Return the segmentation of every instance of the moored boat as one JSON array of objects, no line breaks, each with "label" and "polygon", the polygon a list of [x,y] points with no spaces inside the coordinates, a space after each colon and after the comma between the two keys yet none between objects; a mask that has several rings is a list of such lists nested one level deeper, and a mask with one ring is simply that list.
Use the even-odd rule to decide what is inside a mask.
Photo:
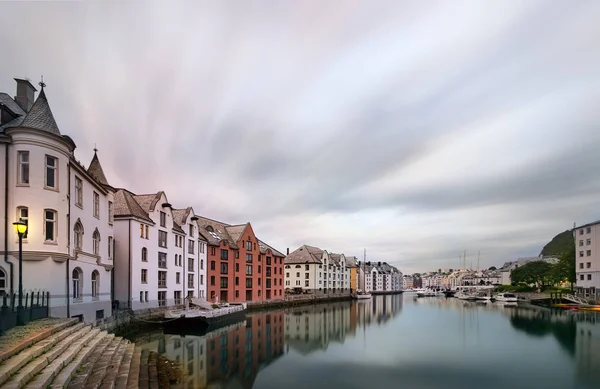
[{"label": "moored boat", "polygon": [[509,293],[498,293],[500,294],[496,294],[494,297],[495,300],[501,302],[517,302],[518,300],[517,296],[515,294]]},{"label": "moored boat", "polygon": [[203,300],[195,298],[186,298],[186,306],[184,309],[178,309],[168,310],[164,313],[165,325],[172,328],[182,329],[189,328],[205,328],[224,325],[245,319],[247,303],[233,303],[211,304]]}]

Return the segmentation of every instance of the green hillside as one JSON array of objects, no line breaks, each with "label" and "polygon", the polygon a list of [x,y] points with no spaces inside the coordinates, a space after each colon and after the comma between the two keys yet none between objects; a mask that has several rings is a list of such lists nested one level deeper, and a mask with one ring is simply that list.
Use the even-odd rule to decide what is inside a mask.
[{"label": "green hillside", "polygon": [[572,231],[568,230],[557,235],[548,243],[544,247],[541,252],[541,255],[546,256],[559,255],[565,252],[574,252],[575,248],[575,244],[573,235]]}]

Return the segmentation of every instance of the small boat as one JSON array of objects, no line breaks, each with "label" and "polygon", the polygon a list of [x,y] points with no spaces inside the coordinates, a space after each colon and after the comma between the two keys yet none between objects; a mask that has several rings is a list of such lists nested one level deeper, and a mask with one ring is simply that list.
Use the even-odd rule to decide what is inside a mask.
[{"label": "small boat", "polygon": [[518,300],[517,296],[513,294],[509,293],[502,293],[495,295],[494,298],[496,301],[503,302],[517,302]]},{"label": "small boat", "polygon": [[361,300],[371,299],[372,297],[372,295],[370,293],[360,292],[355,295],[355,297],[356,299]]},{"label": "small boat", "polygon": [[417,292],[417,297],[433,297],[437,296],[437,292],[431,289],[427,289]]},{"label": "small boat", "polygon": [[247,303],[232,303],[212,304],[200,299],[189,297],[186,300],[186,307],[182,309],[168,310],[164,313],[165,323],[168,327],[183,329],[191,327],[198,327],[202,328],[217,327],[245,319]]}]

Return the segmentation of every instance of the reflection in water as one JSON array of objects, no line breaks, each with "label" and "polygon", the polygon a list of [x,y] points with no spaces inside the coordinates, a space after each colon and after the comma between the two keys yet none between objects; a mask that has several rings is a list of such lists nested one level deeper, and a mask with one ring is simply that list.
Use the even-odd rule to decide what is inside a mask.
[{"label": "reflection in water", "polygon": [[579,313],[552,310],[519,304],[479,304],[451,298],[414,299],[409,296],[374,296],[372,300],[313,305],[260,313],[250,314],[245,321],[199,336],[185,335],[145,334],[135,340],[142,347],[158,352],[180,363],[186,378],[177,388],[286,388],[290,389],[343,387],[349,389],[368,387],[377,388],[395,388],[399,380],[408,385],[435,388],[459,387],[463,389],[480,388],[483,381],[487,389],[514,387],[575,388],[597,388],[600,381],[600,315],[591,312]]}]

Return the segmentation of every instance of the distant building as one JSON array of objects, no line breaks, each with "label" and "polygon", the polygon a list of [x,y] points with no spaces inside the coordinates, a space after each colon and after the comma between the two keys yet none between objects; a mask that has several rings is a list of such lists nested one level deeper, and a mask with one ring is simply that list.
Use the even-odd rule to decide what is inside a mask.
[{"label": "distant building", "polygon": [[403,278],[403,288],[404,290],[408,289],[412,289],[414,286],[414,280],[412,276],[410,275],[404,275]]},{"label": "distant building", "polygon": [[577,287],[576,294],[582,297],[600,300],[600,221],[596,221],[573,229],[573,234],[575,241],[575,248]]},{"label": "distant building", "polygon": [[359,265],[359,289],[375,294],[380,293],[393,293],[403,291],[403,274],[395,267],[390,265],[385,262],[379,262],[375,263],[367,262],[363,265]]},{"label": "distant building", "polygon": [[551,263],[556,263],[557,258],[550,256],[539,256],[537,257],[525,257],[519,258],[515,261],[507,262],[499,269],[496,271],[500,272],[500,281],[502,285],[511,285],[511,271],[530,262],[537,261],[545,261]]}]

